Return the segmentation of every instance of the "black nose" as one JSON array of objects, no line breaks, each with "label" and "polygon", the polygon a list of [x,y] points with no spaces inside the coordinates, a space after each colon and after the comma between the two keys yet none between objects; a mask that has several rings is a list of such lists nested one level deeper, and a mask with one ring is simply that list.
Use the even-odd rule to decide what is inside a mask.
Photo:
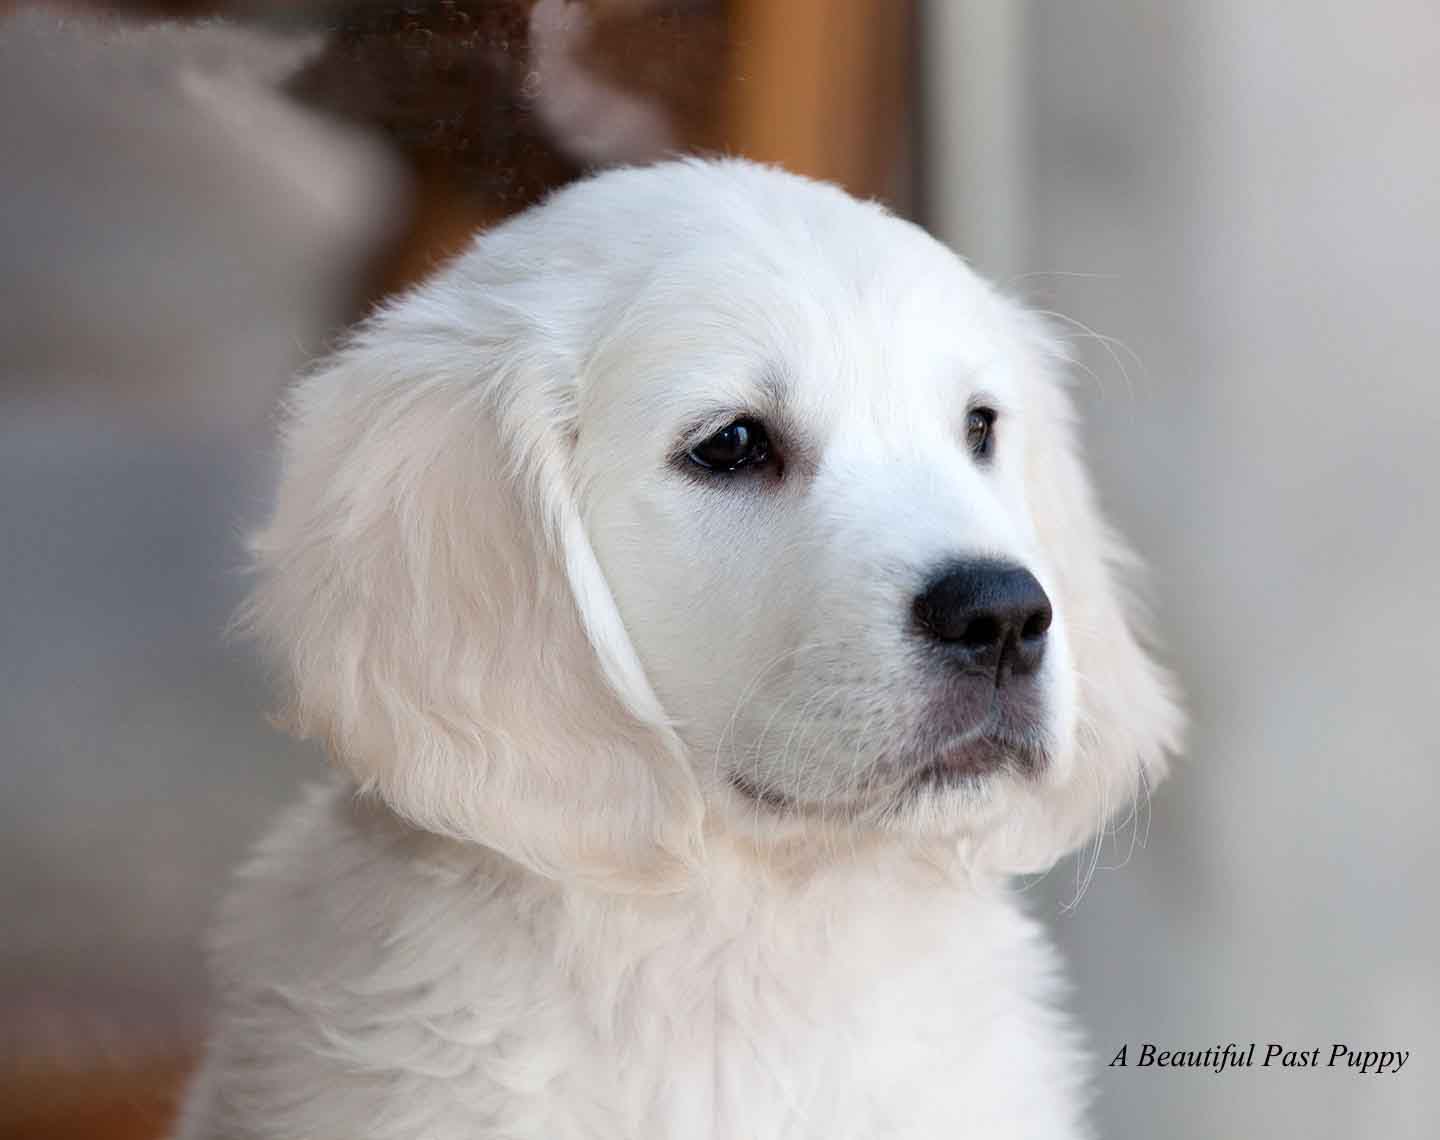
[{"label": "black nose", "polygon": [[1052,617],[1050,600],[1036,578],[1022,567],[995,561],[968,561],[949,564],[925,586],[912,605],[915,621],[926,636],[943,645],[948,655],[968,668],[996,673],[1000,680],[1008,673],[1023,675],[1034,671],[1041,662]]}]

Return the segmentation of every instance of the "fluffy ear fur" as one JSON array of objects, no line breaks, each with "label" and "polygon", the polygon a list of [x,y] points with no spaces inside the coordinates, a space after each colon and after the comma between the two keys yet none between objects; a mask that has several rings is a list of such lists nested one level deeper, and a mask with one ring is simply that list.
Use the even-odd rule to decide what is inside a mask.
[{"label": "fluffy ear fur", "polygon": [[641,669],[580,521],[569,468],[578,363],[555,331],[568,323],[545,315],[542,300],[559,292],[535,281],[536,268],[486,254],[486,240],[450,274],[466,274],[464,289],[441,283],[376,316],[341,353],[300,384],[290,402],[277,509],[252,546],[260,581],[243,620],[288,665],[292,725],[299,734],[324,738],[338,764],[417,826],[464,841],[482,843],[542,874],[662,885],[689,862],[699,833],[700,800],[679,746]]},{"label": "fluffy ear fur", "polygon": [[1014,870],[1042,870],[1101,831],[1116,814],[1133,808],[1136,797],[1163,779],[1170,755],[1178,752],[1185,723],[1169,673],[1147,651],[1146,613],[1130,587],[1142,567],[1123,540],[1103,519],[1081,455],[1077,420],[1059,363],[1066,363],[1047,327],[1037,318],[1028,330],[1032,351],[1058,365],[1035,379],[1031,408],[1038,422],[1029,434],[1027,494],[1041,549],[1050,552],[1050,570],[1064,620],[1077,683],[1077,742],[1064,783],[1052,796],[1030,798],[1001,831],[1002,862]]}]

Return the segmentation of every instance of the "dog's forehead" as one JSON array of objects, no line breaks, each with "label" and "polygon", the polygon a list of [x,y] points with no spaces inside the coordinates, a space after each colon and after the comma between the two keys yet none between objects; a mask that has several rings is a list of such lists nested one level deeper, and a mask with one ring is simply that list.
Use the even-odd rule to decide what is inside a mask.
[{"label": "dog's forehead", "polygon": [[1025,342],[1017,310],[947,248],[917,226],[830,187],[749,164],[681,164],[602,176],[556,206],[576,209],[563,234],[585,245],[595,287],[578,390],[581,420],[673,439],[718,415],[778,411],[819,440],[852,424],[878,425],[897,439],[933,430],[953,432],[969,401],[984,393],[1003,407],[1019,404],[1016,379],[1024,373]]},{"label": "dog's forehead", "polygon": [[993,367],[1016,354],[1008,304],[949,252],[891,217],[862,215],[854,229],[757,247],[739,241],[724,248],[693,251],[656,269],[644,292],[606,339],[613,386],[666,418],[682,420],[698,411],[728,406],[740,411],[781,406],[815,426],[856,415],[870,419],[892,420],[950,412],[980,390],[1003,398],[1012,369]]}]

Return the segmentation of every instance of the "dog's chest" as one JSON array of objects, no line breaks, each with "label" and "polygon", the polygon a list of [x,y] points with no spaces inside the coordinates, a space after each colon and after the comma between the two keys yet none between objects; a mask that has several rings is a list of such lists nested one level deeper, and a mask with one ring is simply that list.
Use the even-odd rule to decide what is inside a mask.
[{"label": "dog's chest", "polygon": [[[472,1072],[494,1085],[510,1128],[493,1135],[562,1137],[815,1138],[1072,1136],[1072,1054],[1062,1029],[1039,997],[1049,989],[1051,962],[1028,925],[1008,910],[957,900],[958,915],[894,898],[870,915],[831,916],[823,923],[778,914],[735,929],[701,920],[645,932],[654,942],[630,960],[598,923],[590,946],[573,945],[569,970],[532,973],[530,1011],[503,1031],[504,1047],[477,1054]],[[559,942],[588,937],[579,929],[559,936]]]},{"label": "dog's chest", "polygon": [[635,1017],[657,1019],[636,1044],[649,1059],[640,1068],[621,1066],[632,1118],[643,1122],[643,1135],[741,1137],[851,1137],[931,1135],[942,1121],[952,1122],[977,1059],[959,1031],[957,1003],[923,959],[857,962],[842,952],[829,960],[821,955],[766,961],[764,955],[746,955],[746,961],[717,961],[697,978],[710,992],[695,991],[688,1004],[667,1015],[663,1002],[645,1001]]},{"label": "dog's chest", "polygon": [[[1050,1003],[1055,961],[1034,926],[1003,896],[921,885],[875,868],[829,889],[762,897],[739,880],[694,899],[617,903],[458,876],[419,875],[403,857],[382,865],[359,843],[324,867],[295,861],[297,882],[258,876],[239,892],[222,957],[232,1002],[191,1106],[193,1121],[230,1120],[235,1137],[364,1136],[371,1140],[891,1140],[1076,1136],[1078,1054]],[[321,896],[305,886],[322,873],[330,888]],[[181,1136],[211,1140],[204,1127]]]}]

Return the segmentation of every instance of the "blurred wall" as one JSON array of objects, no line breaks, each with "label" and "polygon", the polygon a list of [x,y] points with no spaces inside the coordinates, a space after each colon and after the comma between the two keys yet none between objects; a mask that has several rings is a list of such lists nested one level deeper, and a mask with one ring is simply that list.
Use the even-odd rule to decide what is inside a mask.
[{"label": "blurred wall", "polygon": [[215,26],[101,24],[69,9],[15,12],[0,22],[0,913],[0,1137],[40,1069],[71,1073],[70,1087],[84,1091],[97,1066],[175,1058],[195,1041],[207,991],[198,945],[229,869],[314,758],[264,723],[265,687],[250,648],[225,645],[222,633],[243,588],[241,530],[268,498],[272,409],[291,372],[316,352],[356,309],[356,283],[393,229],[405,193],[402,172],[374,142],[297,106],[277,88],[316,48],[312,39]]},{"label": "blurred wall", "polygon": [[[936,217],[945,236],[1038,305],[1062,313],[1082,364],[1077,379],[1094,469],[1111,512],[1148,558],[1161,630],[1194,719],[1187,755],[1138,820],[1142,849],[1126,826],[1103,849],[1100,870],[1076,904],[1089,864],[1079,859],[1053,873],[1035,892],[1071,959],[1077,1010],[1104,1060],[1126,1042],[1195,1049],[1230,1041],[1411,1050],[1409,1066],[1393,1077],[1320,1072],[1099,1070],[1097,1117],[1103,1136],[1397,1138],[1435,1135],[1440,1087],[1430,1076],[1440,1048],[1440,839],[1440,733],[1434,713],[1440,667],[1440,400],[1435,279],[1440,256],[1440,7],[1429,0],[1257,4],[1228,0],[1164,6],[1137,0],[1017,4],[997,34],[993,12],[966,21],[962,5],[936,0],[926,9],[944,38],[930,58],[960,62],[994,50],[993,85],[948,125],[973,143],[938,140],[929,200],[955,196]],[[990,162],[976,138],[1019,150],[998,155],[1001,182],[967,164]],[[997,243],[985,220],[1013,218]]]}]

